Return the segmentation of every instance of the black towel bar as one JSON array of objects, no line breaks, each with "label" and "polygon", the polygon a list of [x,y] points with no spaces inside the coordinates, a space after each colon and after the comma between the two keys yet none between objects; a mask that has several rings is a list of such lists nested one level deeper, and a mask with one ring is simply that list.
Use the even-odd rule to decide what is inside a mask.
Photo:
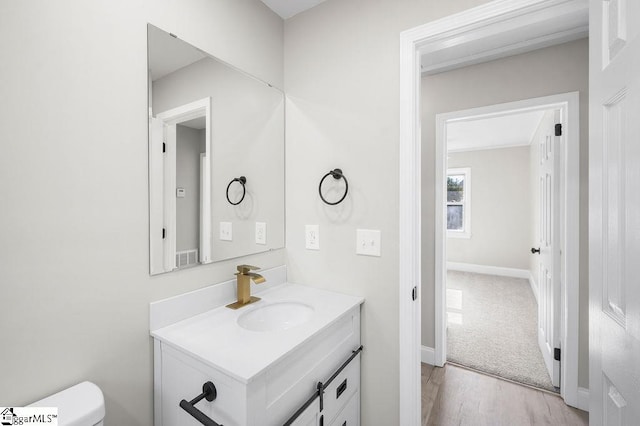
[{"label": "black towel bar", "polygon": [[203,399],[205,399],[210,402],[216,399],[217,395],[217,391],[214,384],[210,381],[204,383],[202,388],[203,392],[189,402],[184,399],[180,401],[179,406],[202,424],[206,426],[224,426],[219,424],[210,418],[194,406]]}]

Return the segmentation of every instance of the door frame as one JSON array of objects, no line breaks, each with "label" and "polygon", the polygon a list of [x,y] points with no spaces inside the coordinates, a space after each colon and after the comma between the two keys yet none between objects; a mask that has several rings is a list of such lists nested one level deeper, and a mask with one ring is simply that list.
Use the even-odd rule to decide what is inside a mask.
[{"label": "door frame", "polygon": [[[421,369],[420,364],[421,336],[421,153],[420,100],[421,56],[426,50],[437,51],[452,43],[459,44],[480,39],[482,31],[490,29],[495,33],[504,33],[517,22],[536,20],[543,23],[565,12],[567,8],[588,9],[588,3],[583,0],[497,0],[405,31],[400,34],[399,138],[399,285],[399,422],[403,425],[421,425]],[[502,37],[500,45],[490,50],[480,51],[483,46],[467,49],[462,64],[478,63],[481,57],[494,59],[525,51],[522,45],[514,45],[508,37]],[[564,399],[568,403],[576,401]]]},{"label": "door frame", "polygon": [[[162,237],[161,230],[155,229],[150,229],[150,251],[154,254],[154,248],[161,246],[163,260],[160,264],[152,259],[150,269],[151,275],[176,270],[176,191],[176,137],[167,138],[164,134],[165,154],[160,157],[154,154],[159,148],[153,141],[149,141],[150,174],[149,178],[150,204],[150,228],[155,224],[161,224],[166,230],[166,238]],[[212,134],[211,125],[212,98],[208,97],[156,114],[155,118],[163,123],[163,129],[173,126],[197,118],[204,117],[206,125],[205,132],[205,157],[211,159]],[[200,255],[208,256],[211,251],[211,232],[210,227],[200,228]],[[204,172],[204,181],[208,183],[206,188],[200,189],[209,195],[211,191],[211,160]],[[201,200],[200,212],[211,212],[211,201],[209,196]],[[199,259],[199,263],[211,263],[210,255],[207,259]],[[154,265],[163,264],[159,271],[154,269]],[[203,245],[209,245],[203,253]],[[154,164],[160,160],[162,164]]]},{"label": "door frame", "polygon": [[554,199],[560,200],[558,216],[560,231],[553,242],[561,248],[555,251],[562,272],[560,276],[561,300],[554,302],[559,304],[560,319],[560,347],[562,347],[560,392],[568,405],[578,406],[578,350],[579,322],[579,220],[568,220],[579,216],[579,149],[580,145],[579,124],[579,92],[567,93],[481,107],[436,115],[435,196],[435,211],[435,331],[434,364],[441,367],[446,363],[446,276],[447,272],[446,249],[447,236],[445,227],[446,183],[447,168],[446,125],[451,122],[458,122],[467,120],[503,116],[518,112],[527,112],[545,110],[559,110],[563,128],[562,143],[559,158],[559,193]]}]

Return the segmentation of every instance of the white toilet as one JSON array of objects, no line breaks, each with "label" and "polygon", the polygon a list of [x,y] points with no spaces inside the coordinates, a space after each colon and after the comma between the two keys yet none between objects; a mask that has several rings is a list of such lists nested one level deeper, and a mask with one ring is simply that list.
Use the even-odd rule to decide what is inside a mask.
[{"label": "white toilet", "polygon": [[33,407],[58,407],[58,426],[102,426],[105,415],[104,397],[100,388],[91,382],[86,381],[59,392],[29,405]]}]

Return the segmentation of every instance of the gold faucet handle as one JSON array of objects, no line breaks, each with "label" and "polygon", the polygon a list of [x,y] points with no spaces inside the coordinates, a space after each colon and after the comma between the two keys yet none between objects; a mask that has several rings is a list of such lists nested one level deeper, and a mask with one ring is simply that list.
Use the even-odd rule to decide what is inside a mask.
[{"label": "gold faucet handle", "polygon": [[252,270],[259,270],[260,268],[255,266],[243,264],[244,265],[238,265],[237,268],[239,274],[246,274],[250,272]]}]

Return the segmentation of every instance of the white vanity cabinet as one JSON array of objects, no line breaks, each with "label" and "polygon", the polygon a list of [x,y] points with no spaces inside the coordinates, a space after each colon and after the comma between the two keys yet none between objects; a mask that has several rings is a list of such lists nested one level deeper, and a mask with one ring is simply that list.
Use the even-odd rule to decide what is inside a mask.
[{"label": "white vanity cabinet", "polygon": [[[359,425],[360,395],[360,300],[346,305],[347,309],[338,315],[325,321],[305,334],[302,326],[288,330],[268,332],[243,332],[246,343],[243,348],[232,338],[222,338],[204,347],[197,339],[215,339],[221,336],[216,324],[221,319],[213,315],[202,315],[173,326],[169,329],[152,332],[154,339],[154,400],[155,426],[198,426],[204,424],[194,418],[179,405],[182,400],[190,401],[202,393],[204,383],[210,381],[216,386],[217,396],[213,401],[202,400],[193,405],[218,424],[226,426],[282,426],[315,395],[319,395],[318,382],[324,383],[322,397],[318,396],[289,424],[297,426],[355,426]],[[219,358],[219,366],[214,355],[224,351],[233,353]],[[318,311],[323,308],[320,297],[315,307]],[[327,306],[336,306],[327,300]],[[256,365],[247,365],[254,360]]]}]

